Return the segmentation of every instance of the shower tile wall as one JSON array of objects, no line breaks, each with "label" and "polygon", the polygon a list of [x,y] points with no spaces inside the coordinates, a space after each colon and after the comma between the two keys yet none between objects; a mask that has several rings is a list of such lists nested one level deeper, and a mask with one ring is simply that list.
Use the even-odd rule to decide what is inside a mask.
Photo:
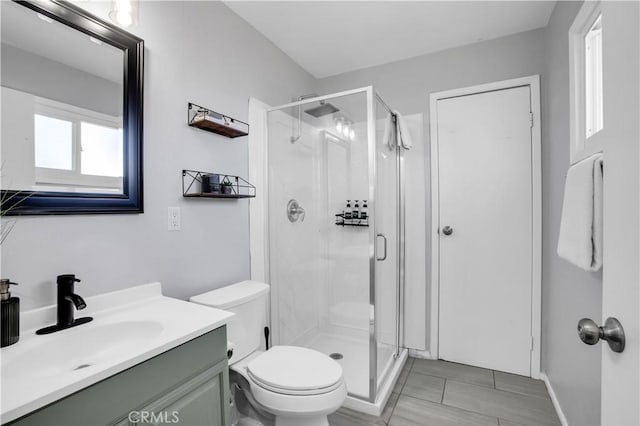
[{"label": "shower tile wall", "polygon": [[[269,114],[269,163],[278,166],[269,168],[270,187],[277,189],[270,191],[270,254],[278,258],[277,266],[270,269],[271,281],[276,283],[277,297],[274,293],[278,311],[279,331],[278,339],[280,344],[291,344],[317,329],[324,283],[327,278],[323,275],[322,260],[319,255],[318,230],[321,217],[317,214],[319,201],[313,186],[317,167],[316,155],[314,151],[319,145],[319,135],[316,129],[303,122],[301,136],[297,143],[291,143],[292,132],[297,132],[297,119],[280,110]],[[295,198],[306,211],[305,220],[292,223],[287,218],[286,207],[289,200]]]},{"label": "shower tile wall", "polygon": [[329,265],[328,296],[329,300],[328,321],[327,325],[329,329],[352,335],[354,331],[362,331],[355,336],[367,338],[369,321],[369,228],[363,227],[335,226],[335,214],[345,209],[346,201],[350,200],[353,208],[356,198],[360,203],[368,197],[368,146],[366,122],[354,124],[356,135],[354,140],[347,142],[326,138],[327,185],[328,209],[325,214],[330,225],[326,243],[330,261]]}]

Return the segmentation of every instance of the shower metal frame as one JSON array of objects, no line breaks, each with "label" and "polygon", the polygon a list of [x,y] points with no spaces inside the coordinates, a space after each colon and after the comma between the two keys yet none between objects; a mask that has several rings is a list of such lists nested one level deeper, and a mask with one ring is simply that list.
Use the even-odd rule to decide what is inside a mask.
[{"label": "shower metal frame", "polygon": [[[373,317],[369,319],[369,395],[367,399],[357,395],[348,394],[352,397],[374,403],[379,389],[377,366],[378,349],[375,323],[376,315],[376,254],[377,250],[376,201],[375,192],[377,183],[376,150],[376,99],[393,118],[396,124],[395,113],[375,91],[373,85],[300,100],[267,109],[267,113],[284,109],[297,107],[301,109],[303,105],[362,93],[366,94],[367,126],[369,196],[368,203],[370,212],[375,212],[369,218],[369,303],[374,306]],[[396,335],[395,351],[392,356],[395,360],[399,356],[403,341],[404,318],[405,240],[405,197],[403,181],[404,173],[404,149],[397,143],[396,150],[396,213],[397,217],[396,230]],[[266,273],[271,283],[271,258],[269,245],[270,237],[269,215],[271,199],[267,196],[265,237],[266,245]],[[267,130],[265,154],[265,165],[267,169],[269,163],[268,134]],[[265,188],[269,187],[268,171],[265,175]],[[271,297],[277,297],[278,290],[274,291],[272,286]],[[274,337],[279,338],[279,331],[275,330]]]}]

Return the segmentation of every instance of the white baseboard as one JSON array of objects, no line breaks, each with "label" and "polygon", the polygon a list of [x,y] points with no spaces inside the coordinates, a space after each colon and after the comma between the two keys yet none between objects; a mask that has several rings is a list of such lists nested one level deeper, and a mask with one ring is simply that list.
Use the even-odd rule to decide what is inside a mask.
[{"label": "white baseboard", "polygon": [[414,358],[427,359],[434,359],[436,358],[432,357],[429,350],[425,350],[413,349],[409,348],[409,356]]},{"label": "white baseboard", "polygon": [[569,424],[563,412],[554,390],[553,389],[549,379],[545,372],[541,372],[540,375],[541,378],[544,382],[557,414],[560,421],[563,426],[568,426]]}]

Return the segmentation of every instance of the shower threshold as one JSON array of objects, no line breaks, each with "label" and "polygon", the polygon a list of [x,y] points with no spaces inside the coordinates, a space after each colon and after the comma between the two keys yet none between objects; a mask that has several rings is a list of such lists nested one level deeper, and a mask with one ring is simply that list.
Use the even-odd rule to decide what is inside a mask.
[{"label": "shower threshold", "polygon": [[393,391],[393,389],[399,377],[403,367],[408,357],[408,349],[401,349],[399,356],[393,361],[382,385],[378,387],[378,392],[375,402],[367,401],[354,396],[348,395],[343,405],[346,408],[352,409],[360,412],[375,416],[380,416],[385,406]]}]

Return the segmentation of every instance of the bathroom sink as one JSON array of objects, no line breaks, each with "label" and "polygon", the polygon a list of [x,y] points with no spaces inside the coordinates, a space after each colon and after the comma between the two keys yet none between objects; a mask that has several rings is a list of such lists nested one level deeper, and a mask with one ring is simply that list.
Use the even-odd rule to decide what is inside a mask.
[{"label": "bathroom sink", "polygon": [[28,353],[10,361],[3,365],[3,377],[7,378],[20,371],[21,376],[42,379],[64,374],[72,374],[82,369],[95,367],[102,363],[111,361],[137,346],[141,346],[160,335],[164,326],[158,321],[125,321],[106,324],[92,323],[72,329],[65,330],[35,344]]},{"label": "bathroom sink", "polygon": [[224,325],[234,315],[229,312],[163,296],[160,283],[153,283],[101,295],[86,298],[86,309],[76,313],[76,318],[91,316],[93,321],[77,326],[42,335],[35,334],[37,330],[56,323],[56,305],[21,312],[21,325],[20,340],[15,344],[1,349],[0,356],[1,367],[0,422],[4,424],[141,363]]}]

